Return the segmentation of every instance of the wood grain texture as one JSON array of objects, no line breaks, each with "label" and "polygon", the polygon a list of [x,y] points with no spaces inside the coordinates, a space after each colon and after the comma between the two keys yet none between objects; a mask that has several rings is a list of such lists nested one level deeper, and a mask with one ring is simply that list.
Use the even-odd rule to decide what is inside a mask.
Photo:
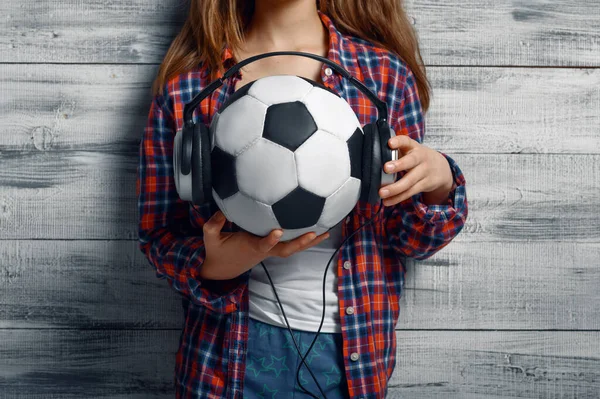
[{"label": "wood grain texture", "polygon": [[538,153],[598,154],[600,150],[600,69],[558,69],[429,67],[428,73],[432,82],[433,92],[431,107],[425,118],[426,131],[424,143],[434,148],[454,153],[508,153],[515,154]]},{"label": "wood grain texture", "polygon": [[72,0],[46,1],[27,0],[22,2],[1,2],[0,13],[3,17],[0,24],[0,45],[5,50],[0,61],[9,62],[145,63],[160,63],[168,47],[182,25],[188,8],[188,0],[179,0],[166,2],[158,0],[137,0],[115,1],[90,0],[82,1]]},{"label": "wood grain texture", "polygon": [[170,330],[156,331],[101,330],[97,331],[57,330],[0,330],[0,396],[4,399],[77,399],[83,398],[142,399],[174,398],[173,373],[179,332]]},{"label": "wood grain texture", "polygon": [[[598,0],[582,1],[521,0],[517,1],[471,0],[457,1],[408,0],[407,11],[418,33],[425,64],[443,65],[600,66],[600,11]],[[187,14],[187,1],[162,2],[158,0],[130,0],[114,2],[95,0],[78,1],[74,0],[50,1],[25,0],[0,4],[0,48],[4,49],[0,56],[0,62],[157,63],[161,61],[170,43],[179,30]]]},{"label": "wood grain texture", "polygon": [[429,259],[421,262],[409,260],[398,328],[431,329],[563,329],[567,330],[590,329],[600,330],[600,243],[553,242],[522,242],[454,242]]},{"label": "wood grain texture", "polygon": [[[598,241],[600,234],[600,219],[594,210],[598,208],[597,183],[600,179],[600,83],[600,70],[568,71],[484,68],[474,73],[458,68],[436,68],[440,95],[427,123],[425,144],[452,156],[466,175],[470,214],[461,239],[499,241],[520,239]],[[152,66],[54,66],[50,69],[37,65],[1,65],[0,88],[5,95],[0,100],[0,123],[8,129],[0,138],[0,154],[3,164],[0,175],[3,186],[0,196],[0,239],[135,239],[137,235],[135,183],[139,143],[147,115],[150,99],[148,87],[156,68]],[[579,83],[564,87],[566,78]],[[514,115],[507,125],[506,117]]]},{"label": "wood grain texture", "polygon": [[[453,156],[466,177],[467,197],[469,201],[469,214],[466,223],[457,240],[480,241],[513,241],[524,240],[552,242],[558,240],[597,242],[600,238],[600,216],[596,211],[600,205],[597,183],[600,179],[600,155],[492,155],[457,154]],[[3,189],[0,198],[0,239],[107,239],[137,239],[137,209],[135,191],[135,155],[96,155],[81,151],[74,151],[67,156],[72,163],[64,162],[65,154],[57,152],[55,157],[37,154],[32,157],[16,157],[7,160],[0,176],[12,183]],[[38,186],[39,181],[52,183],[49,187]]]},{"label": "wood grain texture", "polygon": [[183,320],[183,314],[180,296],[168,286],[167,281],[156,278],[155,271],[133,241],[0,241],[0,287],[0,328],[179,328]]},{"label": "wood grain texture", "polygon": [[571,0],[473,0],[459,1],[407,0],[407,10],[416,26],[423,52],[425,64],[442,65],[554,66],[600,66],[600,3],[596,0],[575,1]]},{"label": "wood grain texture", "polygon": [[[4,65],[0,69],[0,88],[5,95],[0,100],[0,121],[7,130],[0,140],[0,155],[3,165],[0,175],[2,186],[0,193],[0,231],[7,231],[23,228],[38,237],[56,238],[124,238],[133,239],[137,238],[135,183],[139,144],[143,132],[150,103],[149,85],[156,68],[145,66],[95,66],[91,67],[63,66],[52,67]],[[113,226],[112,231],[106,230],[107,225]]]},{"label": "wood grain texture", "polygon": [[[600,388],[600,332],[457,332],[403,331],[397,333],[398,345],[397,364],[390,382],[388,398],[538,398],[595,398]],[[102,331],[44,330],[0,330],[0,389],[3,399],[54,399],[107,398],[122,399],[173,398],[173,371],[179,332],[172,330],[153,331],[107,330]]]},{"label": "wood grain texture", "polygon": [[[583,330],[600,329],[600,244],[564,242],[518,242],[496,243],[456,241],[427,260],[409,263],[398,329],[520,329],[527,330],[560,329]],[[96,241],[9,241],[0,241],[0,328],[179,328],[183,322],[180,296],[166,282],[155,277],[154,270],[134,242]]]},{"label": "wood grain texture", "polygon": [[[426,124],[425,145],[452,153],[493,153],[522,154],[531,153],[600,154],[600,69],[467,68],[445,67],[429,67],[428,72],[433,89],[432,105],[425,118]],[[119,65],[54,65],[50,68],[42,65],[0,65],[0,89],[5,95],[0,98],[0,122],[6,129],[0,137],[1,156],[22,156],[68,150],[133,155],[147,118],[151,98],[150,87],[157,71],[157,66]]]},{"label": "wood grain texture", "polygon": [[495,332],[407,331],[396,333],[399,345],[397,365],[390,383],[391,391],[390,398],[411,398],[427,399],[448,398],[452,399],[499,398],[597,398],[600,391],[600,332]]}]

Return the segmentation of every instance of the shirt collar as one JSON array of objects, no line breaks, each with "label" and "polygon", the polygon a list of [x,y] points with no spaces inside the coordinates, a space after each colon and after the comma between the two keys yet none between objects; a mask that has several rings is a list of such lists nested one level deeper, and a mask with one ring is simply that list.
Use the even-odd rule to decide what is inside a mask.
[{"label": "shirt collar", "polygon": [[[356,59],[356,50],[351,42],[345,39],[335,26],[332,20],[325,14],[320,11],[317,11],[320,18],[324,26],[327,28],[329,37],[329,46],[327,58],[345,68],[353,75],[360,78],[361,76]],[[226,71],[228,69],[236,63],[231,49],[227,43],[223,49],[221,55],[221,61]],[[346,55],[349,51],[349,56]],[[342,54],[345,55],[342,59]]]}]

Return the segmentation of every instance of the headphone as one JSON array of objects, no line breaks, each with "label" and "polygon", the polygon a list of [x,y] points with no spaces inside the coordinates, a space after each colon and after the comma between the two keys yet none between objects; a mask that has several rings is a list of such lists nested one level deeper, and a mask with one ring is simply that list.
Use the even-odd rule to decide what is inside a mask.
[{"label": "headphone", "polygon": [[[177,133],[175,138],[173,163],[175,180],[177,191],[182,200],[190,201],[195,205],[201,205],[212,200],[212,178],[210,154],[211,150],[211,141],[209,128],[202,123],[193,123],[193,113],[200,103],[240,69],[246,65],[264,58],[282,55],[293,55],[311,58],[324,63],[348,80],[376,106],[378,117],[376,122],[363,125],[362,147],[361,188],[359,200],[375,205],[380,199],[378,192],[380,186],[394,183],[397,173],[388,174],[383,171],[383,165],[387,162],[397,159],[397,150],[391,150],[387,143],[395,134],[387,122],[388,112],[387,104],[381,100],[361,82],[340,65],[324,57],[315,54],[295,51],[279,51],[265,53],[250,57],[230,67],[223,76],[210,83],[188,103],[184,107],[184,123],[181,133]],[[315,86],[323,87],[323,85],[308,79]]]}]

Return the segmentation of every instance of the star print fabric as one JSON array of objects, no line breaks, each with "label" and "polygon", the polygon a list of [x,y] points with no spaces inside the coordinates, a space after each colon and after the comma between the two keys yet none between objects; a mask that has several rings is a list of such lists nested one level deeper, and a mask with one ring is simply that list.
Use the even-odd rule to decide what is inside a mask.
[{"label": "star print fabric", "polygon": [[[310,398],[299,386],[296,379],[296,371],[301,361],[289,332],[286,328],[275,326],[250,318],[243,397],[247,399]],[[349,399],[348,389],[343,368],[342,341],[342,335],[334,333],[321,333],[306,360],[308,364],[328,399]],[[306,366],[302,366],[298,375],[303,387],[318,397],[322,396]],[[295,339],[304,355],[317,333],[312,332],[293,330]]]}]

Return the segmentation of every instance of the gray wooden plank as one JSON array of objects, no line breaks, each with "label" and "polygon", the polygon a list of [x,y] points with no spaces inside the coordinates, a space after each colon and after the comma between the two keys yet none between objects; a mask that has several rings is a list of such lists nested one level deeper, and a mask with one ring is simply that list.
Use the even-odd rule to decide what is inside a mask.
[{"label": "gray wooden plank", "polygon": [[600,62],[600,3],[596,0],[577,1],[569,0],[518,0],[514,1],[506,0],[497,1],[491,0],[442,1],[430,0],[407,0],[407,8],[419,35],[425,64],[441,65],[566,66],[598,66]]},{"label": "gray wooden plank", "polygon": [[[600,14],[598,1],[574,1],[564,0],[549,2],[543,0],[515,1],[472,0],[456,1],[408,0],[406,4],[408,13],[418,33],[425,63],[439,65],[532,65],[555,66],[600,66]],[[0,57],[1,62],[64,62],[159,63],[179,29],[187,13],[187,1],[163,2],[156,0],[129,0],[116,2],[63,0],[59,2],[26,0],[18,2],[1,2],[0,47],[4,49]]]},{"label": "gray wooden plank", "polygon": [[[451,153],[535,153],[600,154],[600,69],[461,68],[451,67],[429,67],[433,90],[432,106],[426,117],[425,145]],[[0,88],[4,94],[0,100],[0,124],[5,127],[0,139],[0,155],[24,156],[43,153],[50,157],[54,151],[73,150],[131,155],[145,123],[150,105],[150,86],[157,70],[156,66],[120,65],[54,65],[50,68],[43,65],[0,65]]]},{"label": "gray wooden plank", "polygon": [[452,399],[479,398],[597,398],[600,391],[600,332],[517,332],[405,331],[396,333],[399,345],[397,365],[390,383],[391,398],[448,398]]},{"label": "gray wooden plank", "polygon": [[133,241],[0,241],[0,328],[178,328],[183,320],[183,314],[180,296],[168,286],[167,281],[156,278],[155,271]]},{"label": "gray wooden plank", "polygon": [[425,144],[454,153],[511,153],[515,154],[536,153],[556,153],[587,154],[600,152],[600,69],[541,69],[519,68],[470,68],[440,67],[430,69],[433,91],[430,111],[426,115]]},{"label": "gray wooden plank", "polygon": [[147,399],[174,398],[173,375],[179,332],[171,330],[137,331],[123,330],[0,330],[0,396],[4,399],[77,399],[82,398]]},{"label": "gray wooden plank", "polygon": [[165,2],[157,0],[132,0],[109,2],[98,0],[78,1],[74,0],[53,1],[49,0],[41,1],[28,0],[21,2],[1,2],[0,13],[3,17],[0,26],[0,45],[4,50],[0,59],[3,62],[67,62],[90,63],[160,63],[168,47],[182,25],[188,8],[188,1],[182,0]]},{"label": "gray wooden plank", "polygon": [[[600,329],[600,311],[597,305],[600,301],[600,244],[563,242],[509,242],[505,243],[467,242],[457,240],[426,261],[409,262],[399,321],[397,329],[520,329],[528,330],[561,329],[581,330]],[[135,242],[93,241],[4,241],[0,245],[0,328],[179,328],[182,322],[181,297],[163,280],[158,279]]]},{"label": "gray wooden plank", "polygon": [[[37,237],[64,238],[71,236],[68,230],[82,238],[77,232],[87,231],[83,236],[99,238],[122,238],[135,239],[137,235],[135,208],[135,177],[138,159],[138,149],[150,103],[149,85],[156,67],[142,66],[56,66],[52,67],[5,65],[0,68],[0,88],[5,95],[0,100],[0,122],[8,131],[3,132],[0,144],[0,155],[3,165],[0,175],[2,186],[0,193],[0,231],[24,228],[32,232],[38,229],[31,224],[40,224]],[[62,221],[58,224],[54,221],[44,220],[47,212]],[[18,208],[27,203],[34,207],[23,213]],[[106,224],[116,227],[112,232],[105,229]]]},{"label": "gray wooden plank", "polygon": [[[598,185],[600,178],[600,155],[541,155],[525,154],[517,155],[491,154],[487,155],[457,154],[452,155],[466,176],[469,205],[469,216],[458,238],[473,241],[506,241],[527,240],[553,242],[557,240],[596,242],[600,241],[600,215],[595,211],[599,208]],[[137,239],[137,209],[135,191],[135,154],[98,154],[81,151],[57,152],[53,155],[38,154],[7,159],[0,173],[0,177],[10,182],[0,193],[0,239]]]},{"label": "gray wooden plank", "polygon": [[[572,77],[559,70],[503,69],[501,73],[490,67],[478,74],[458,68],[439,68],[440,104],[428,120],[425,144],[453,156],[466,174],[471,210],[463,236],[476,240],[563,239],[598,241],[600,226],[596,216],[600,145],[599,125],[600,85],[588,84],[600,81],[600,70],[573,71]],[[79,66],[1,65],[0,88],[5,95],[0,100],[0,123],[8,129],[0,137],[0,154],[3,164],[0,174],[0,238],[107,239],[135,239],[137,235],[135,193],[135,174],[138,158],[137,149],[149,107],[148,86],[156,68],[152,66]],[[574,90],[564,86],[566,79],[576,83]],[[527,94],[536,87],[536,81],[542,89],[532,94]],[[507,115],[515,118],[507,125]],[[518,84],[523,78],[529,82]]]},{"label": "gray wooden plank", "polygon": [[600,245],[596,243],[552,242],[523,242],[454,242],[427,260],[421,262],[412,260],[408,262],[404,294],[401,301],[401,310],[398,329],[570,329],[600,329]]},{"label": "gray wooden plank", "polygon": [[[503,332],[403,331],[398,333],[397,363],[390,382],[389,398],[540,398],[595,398],[600,388],[600,332]],[[180,332],[173,330],[146,330],[142,331],[120,330],[0,330],[0,389],[5,399],[72,398],[172,398],[173,367]]]}]

